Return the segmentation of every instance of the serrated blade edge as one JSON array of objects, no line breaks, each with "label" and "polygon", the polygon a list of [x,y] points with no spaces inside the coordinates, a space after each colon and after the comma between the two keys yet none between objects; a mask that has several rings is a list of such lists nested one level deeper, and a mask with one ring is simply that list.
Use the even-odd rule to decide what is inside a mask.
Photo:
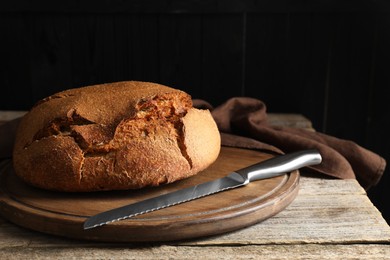
[{"label": "serrated blade edge", "polygon": [[139,215],[158,210],[207,196],[213,194],[246,185],[247,181],[240,175],[234,172],[226,177],[204,183],[169,193],[131,204],[100,213],[89,218],[85,221],[83,226],[84,230],[93,228],[121,220],[127,219]]}]

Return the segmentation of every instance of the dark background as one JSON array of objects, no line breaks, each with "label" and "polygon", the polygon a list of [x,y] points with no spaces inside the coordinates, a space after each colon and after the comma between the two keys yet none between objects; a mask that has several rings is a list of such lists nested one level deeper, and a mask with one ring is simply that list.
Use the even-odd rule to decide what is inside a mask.
[{"label": "dark background", "polygon": [[[345,1],[329,0],[292,1],[282,0],[132,0],[46,1],[10,0],[0,2],[0,110],[28,110],[37,100],[64,89],[99,83],[127,80],[137,80],[157,82],[184,90],[196,98],[204,99],[216,106],[233,96],[249,96],[263,100],[267,105],[269,112],[301,113],[310,119],[317,130],[340,138],[352,140],[390,160],[389,141],[390,121],[390,6],[386,0]],[[367,192],[389,223],[390,219],[390,208],[386,200],[390,194],[390,178],[388,169],[380,183]]]}]

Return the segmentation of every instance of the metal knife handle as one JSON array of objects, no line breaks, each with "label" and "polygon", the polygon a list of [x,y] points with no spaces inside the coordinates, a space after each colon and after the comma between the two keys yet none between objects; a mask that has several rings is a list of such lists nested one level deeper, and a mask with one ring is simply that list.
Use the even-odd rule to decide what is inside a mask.
[{"label": "metal knife handle", "polygon": [[322,160],[321,156],[317,150],[304,150],[275,157],[267,160],[247,167],[235,172],[239,174],[248,182],[279,176],[291,171],[296,170],[302,167],[319,164]]}]

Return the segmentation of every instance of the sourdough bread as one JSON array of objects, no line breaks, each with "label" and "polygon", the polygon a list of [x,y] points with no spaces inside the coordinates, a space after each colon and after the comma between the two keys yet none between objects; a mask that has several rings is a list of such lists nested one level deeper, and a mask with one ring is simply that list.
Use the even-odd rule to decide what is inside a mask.
[{"label": "sourdough bread", "polygon": [[193,176],[207,167],[215,161],[220,151],[220,136],[216,125],[209,111],[192,108],[191,96],[182,91],[154,83],[127,81],[85,87],[67,90],[48,97],[38,102],[23,118],[18,129],[14,149],[13,157],[15,172],[22,179],[28,183],[44,189],[74,192],[87,192],[91,191],[137,189],[148,186],[157,186]]}]

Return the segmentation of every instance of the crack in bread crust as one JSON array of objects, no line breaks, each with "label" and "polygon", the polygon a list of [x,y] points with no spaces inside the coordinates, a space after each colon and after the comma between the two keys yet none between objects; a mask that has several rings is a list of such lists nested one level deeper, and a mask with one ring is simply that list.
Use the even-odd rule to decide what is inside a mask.
[{"label": "crack in bread crust", "polygon": [[[33,138],[33,141],[39,141],[40,139],[54,135],[60,135],[67,136],[71,135],[71,127],[74,125],[91,125],[96,123],[90,121],[85,118],[84,118],[77,113],[75,109],[73,109],[68,112],[66,117],[57,118],[48,123],[48,124],[35,134]],[[29,146],[31,144],[26,144],[25,147]]]},{"label": "crack in bread crust", "polygon": [[[193,165],[191,158],[187,152],[187,149],[184,140],[185,137],[183,123],[181,119],[185,116],[189,108],[189,107],[180,106],[187,103],[182,102],[176,98],[171,98],[163,96],[156,96],[151,99],[142,99],[138,102],[136,107],[138,111],[136,116],[139,118],[144,118],[148,120],[155,118],[155,120],[163,120],[170,124],[172,124],[176,131],[176,136],[177,144],[180,150],[182,155],[187,161],[191,169]],[[147,132],[147,129],[145,128],[144,132]]]},{"label": "crack in bread crust", "polygon": [[181,152],[182,155],[188,162],[191,170],[193,167],[193,163],[191,158],[187,152],[187,148],[185,142],[184,124],[183,123],[181,120],[178,120],[178,121],[174,123],[176,131],[177,131],[177,142]]}]

